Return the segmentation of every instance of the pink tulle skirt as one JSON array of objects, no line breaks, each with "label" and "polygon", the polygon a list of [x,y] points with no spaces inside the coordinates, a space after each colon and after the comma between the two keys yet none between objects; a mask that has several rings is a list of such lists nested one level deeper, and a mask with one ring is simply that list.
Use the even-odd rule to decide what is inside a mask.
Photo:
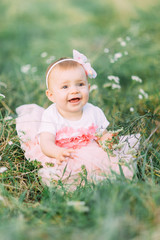
[{"label": "pink tulle skirt", "polygon": [[105,151],[93,140],[86,146],[76,149],[74,154],[73,159],[68,159],[60,164],[57,163],[56,159],[45,156],[42,152],[40,147],[39,140],[37,134],[40,124],[41,118],[44,110],[45,109],[35,104],[30,104],[26,105],[22,105],[16,109],[18,116],[16,120],[16,128],[18,135],[20,139],[21,146],[24,151],[25,156],[27,160],[32,161],[36,160],[41,163],[42,167],[38,173],[44,183],[48,185],[53,181],[57,181],[60,180],[68,182],[72,179],[76,180],[80,175],[85,174],[87,178],[96,181],[102,180],[107,177],[112,177],[123,172],[124,176],[131,179],[135,173],[136,165],[136,160],[135,156],[137,152],[139,145],[140,138],[140,134],[123,136],[120,137],[120,143],[121,147],[114,150],[112,155]]}]

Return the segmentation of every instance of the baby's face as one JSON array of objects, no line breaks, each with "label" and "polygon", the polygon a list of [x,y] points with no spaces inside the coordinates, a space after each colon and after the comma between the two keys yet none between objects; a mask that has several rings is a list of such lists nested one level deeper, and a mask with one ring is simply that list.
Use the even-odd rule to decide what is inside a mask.
[{"label": "baby's face", "polygon": [[83,110],[83,106],[88,102],[89,94],[89,86],[87,78],[84,70],[82,66],[80,64],[78,67],[74,68],[70,68],[66,70],[63,70],[58,67],[51,72],[49,79],[49,90],[52,94],[52,98],[48,98],[53,102],[56,103],[56,106],[60,114],[64,117],[68,119],[75,119],[73,120],[79,119],[82,115]]}]

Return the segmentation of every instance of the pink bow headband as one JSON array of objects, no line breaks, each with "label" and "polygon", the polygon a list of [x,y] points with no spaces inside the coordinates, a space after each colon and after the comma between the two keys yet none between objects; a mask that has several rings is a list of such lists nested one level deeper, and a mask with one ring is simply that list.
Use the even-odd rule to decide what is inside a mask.
[{"label": "pink bow headband", "polygon": [[50,67],[49,71],[47,72],[46,79],[46,85],[48,89],[48,78],[50,73],[53,68],[54,67],[58,64],[65,61],[74,61],[80,63],[84,68],[88,77],[91,78],[96,78],[97,74],[95,70],[91,67],[91,65],[88,61],[87,57],[76,50],[73,50],[73,58],[63,59],[58,61]]}]

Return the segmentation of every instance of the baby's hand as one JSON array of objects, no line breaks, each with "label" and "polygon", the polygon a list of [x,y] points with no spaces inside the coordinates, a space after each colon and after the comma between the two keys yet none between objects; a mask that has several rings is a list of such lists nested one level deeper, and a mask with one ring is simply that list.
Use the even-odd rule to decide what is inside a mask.
[{"label": "baby's hand", "polygon": [[64,161],[68,160],[69,158],[73,158],[72,152],[73,154],[74,150],[72,149],[59,148],[56,150],[55,157],[58,161],[59,164]]},{"label": "baby's hand", "polygon": [[112,138],[117,136],[119,134],[117,133],[112,133],[108,132],[104,134],[100,139],[101,141],[110,140],[108,141],[112,140]]},{"label": "baby's hand", "polygon": [[115,136],[118,141],[119,137],[116,135],[118,135],[118,131],[116,134],[116,132],[114,133],[108,132],[104,134],[100,139],[100,141],[104,142],[105,140],[108,146],[108,148],[112,149],[113,143],[114,145],[115,138]]}]

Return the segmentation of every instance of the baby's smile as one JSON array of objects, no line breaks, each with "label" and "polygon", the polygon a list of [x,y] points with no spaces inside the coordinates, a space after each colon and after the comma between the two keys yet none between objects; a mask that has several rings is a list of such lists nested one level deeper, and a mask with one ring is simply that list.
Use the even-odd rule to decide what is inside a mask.
[{"label": "baby's smile", "polygon": [[82,99],[79,97],[75,97],[68,100],[70,101],[68,102],[73,103],[77,103]]}]

